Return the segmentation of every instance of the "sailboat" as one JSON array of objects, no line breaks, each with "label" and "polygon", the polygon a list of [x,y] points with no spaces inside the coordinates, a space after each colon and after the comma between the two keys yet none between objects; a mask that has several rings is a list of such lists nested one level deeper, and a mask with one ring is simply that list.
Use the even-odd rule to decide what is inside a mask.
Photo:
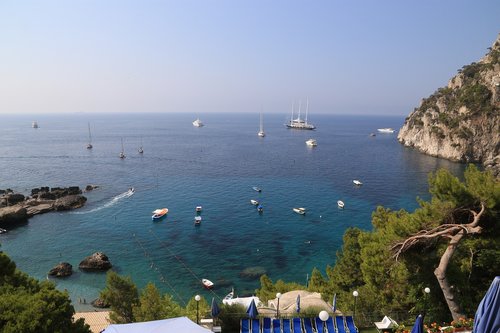
[{"label": "sailboat", "polygon": [[143,154],[144,153],[142,141],[142,135],[141,138],[141,143],[139,148],[138,151],[139,154]]},{"label": "sailboat", "polygon": [[259,138],[260,137],[264,137],[265,135],[265,133],[263,129],[263,122],[262,111],[260,114],[260,129],[258,133]]},{"label": "sailboat", "polygon": [[88,149],[92,149],[93,147],[92,143],[90,142],[92,142],[91,133],[90,127],[90,123],[88,123],[88,127],[89,139],[88,143],[86,147]]},{"label": "sailboat", "polygon": [[199,117],[194,121],[192,122],[193,126],[198,127],[203,127],[204,125],[202,121],[201,121]]},{"label": "sailboat", "polygon": [[307,98],[306,113],[305,120],[301,119],[301,103],[299,100],[299,109],[297,118],[294,119],[294,103],[292,103],[292,113],[290,121],[286,124],[284,125],[288,128],[296,129],[309,130],[313,130],[316,128],[313,124],[309,123],[308,122],[308,100]]},{"label": "sailboat", "polygon": [[121,143],[122,149],[119,155],[120,158],[123,159],[127,156],[124,154],[123,141],[123,139],[121,139]]}]

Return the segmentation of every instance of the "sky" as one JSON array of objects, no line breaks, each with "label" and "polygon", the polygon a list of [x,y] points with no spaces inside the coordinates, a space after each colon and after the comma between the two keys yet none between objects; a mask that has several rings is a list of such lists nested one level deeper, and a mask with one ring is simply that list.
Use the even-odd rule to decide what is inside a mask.
[{"label": "sky", "polygon": [[362,114],[407,115],[425,98],[441,87],[465,65],[477,61],[486,54],[500,32],[500,0],[423,0],[415,1],[393,0],[302,0],[94,0],[48,1],[0,0],[0,114],[179,112],[197,114],[212,112],[240,112],[289,113],[293,102],[309,100],[309,114]]}]

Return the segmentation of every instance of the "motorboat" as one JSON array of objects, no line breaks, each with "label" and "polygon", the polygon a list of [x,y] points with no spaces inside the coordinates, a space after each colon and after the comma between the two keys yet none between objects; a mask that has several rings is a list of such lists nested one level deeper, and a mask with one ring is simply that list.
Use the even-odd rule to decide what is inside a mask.
[{"label": "motorboat", "polygon": [[231,292],[226,295],[223,300],[223,304],[226,304],[225,301],[228,301],[234,298],[234,288],[232,288]]},{"label": "motorboat", "polygon": [[252,186],[252,189],[258,192],[259,192],[263,191],[258,187],[254,186],[253,188]]},{"label": "motorboat", "polygon": [[197,225],[201,225],[202,217],[200,216],[195,216],[194,220],[194,224]]},{"label": "motorboat", "polygon": [[157,209],[152,212],[152,220],[155,221],[159,220],[167,215],[169,210],[167,208],[163,208],[161,209]]},{"label": "motorboat", "polygon": [[378,132],[385,133],[394,133],[395,131],[394,129],[390,128],[381,128],[377,129]]},{"label": "motorboat", "polygon": [[338,200],[337,203],[338,207],[342,209],[343,209],[345,205],[343,201],[342,200]]},{"label": "motorboat", "polygon": [[202,206],[200,205],[201,206],[196,206],[195,211],[197,212],[201,212],[202,210]]},{"label": "motorboat", "polygon": [[39,127],[37,122],[35,121],[33,121],[32,124],[32,128],[36,128],[35,129]]},{"label": "motorboat", "polygon": [[143,154],[144,152],[142,140],[142,136],[141,139],[141,143],[139,148],[138,151],[139,154]]},{"label": "motorboat", "polygon": [[317,146],[317,142],[316,140],[311,138],[312,139],[310,139],[305,142],[307,146],[308,146],[312,147]]},{"label": "motorboat", "polygon": [[6,233],[8,231],[6,229],[0,228],[0,234]]},{"label": "motorboat", "polygon": [[250,203],[255,206],[259,205],[259,201],[252,199],[251,198]]},{"label": "motorboat", "polygon": [[360,186],[363,184],[360,180],[355,179],[352,181],[355,185]]},{"label": "motorboat", "polygon": [[306,213],[306,209],[301,207],[299,208],[293,208],[293,211],[301,215],[305,215]]},{"label": "motorboat", "polygon": [[213,282],[209,280],[204,278],[203,280],[202,278],[202,284],[203,284],[205,288],[209,289],[213,288],[214,284]]},{"label": "motorboat", "polygon": [[370,133],[370,137],[374,137],[377,135],[374,133]]},{"label": "motorboat", "polygon": [[128,194],[131,195],[135,193],[135,189],[132,187],[131,186],[128,190]]},{"label": "motorboat", "polygon": [[204,126],[204,125],[200,119],[198,117],[196,120],[192,122],[193,126],[198,127],[200,127]]},{"label": "motorboat", "polygon": [[307,122],[308,110],[308,99],[307,101],[306,114],[305,119],[302,119],[300,114],[301,110],[301,104],[299,101],[299,109],[297,118],[294,119],[294,103],[292,103],[292,114],[289,122],[284,125],[288,128],[294,129],[309,130],[314,130],[316,127],[312,124]]},{"label": "motorboat", "polygon": [[260,203],[257,207],[257,211],[260,213],[263,212],[263,207]]}]

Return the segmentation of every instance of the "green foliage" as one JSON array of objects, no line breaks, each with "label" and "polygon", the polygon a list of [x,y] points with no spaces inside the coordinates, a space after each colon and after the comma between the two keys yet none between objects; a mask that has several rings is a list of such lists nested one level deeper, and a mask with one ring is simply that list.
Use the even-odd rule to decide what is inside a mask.
[{"label": "green foliage", "polygon": [[84,323],[82,319],[75,322],[71,321],[74,311],[67,292],[59,292],[51,282],[38,282],[20,271],[16,270],[15,265],[6,254],[0,252],[0,331],[7,333],[13,332],[40,333],[50,332],[61,333],[67,332],[86,333],[90,332],[89,326]]},{"label": "green foliage", "polygon": [[481,84],[472,84],[466,86],[462,89],[461,93],[458,98],[459,103],[466,106],[473,113],[487,112],[488,114],[492,110],[491,100],[492,94],[490,90],[485,86]]},{"label": "green foliage", "polygon": [[105,289],[100,293],[100,297],[108,304],[109,304],[112,311],[110,314],[110,319],[115,323],[127,323],[134,322],[133,308],[139,305],[139,300],[137,288],[130,277],[122,277],[113,271],[109,271],[107,274],[106,285]]},{"label": "green foliage", "polygon": [[301,290],[306,289],[305,286],[299,284],[294,282],[286,283],[282,280],[278,280],[275,285],[268,276],[264,274],[260,277],[261,288],[256,290],[256,294],[263,303],[267,302],[268,300],[276,298],[276,293],[283,293],[294,290],[301,289]]},{"label": "green foliage", "polygon": [[186,307],[185,311],[185,315],[189,318],[195,322],[196,322],[197,318],[198,315],[199,319],[206,318],[210,317],[210,306],[207,302],[204,297],[200,297],[200,301],[196,301],[194,297],[192,298],[191,298]]},{"label": "green foliage", "polygon": [[240,319],[247,317],[246,310],[244,306],[237,304],[232,305],[224,305],[220,306],[221,312],[219,315],[218,320],[221,326],[223,332],[240,332]]},{"label": "green foliage", "polygon": [[157,320],[182,316],[184,312],[182,308],[174,301],[170,295],[165,295],[162,297],[159,291],[154,284],[148,283],[144,289],[142,290],[138,305],[133,307],[133,311],[134,319],[139,322]]}]

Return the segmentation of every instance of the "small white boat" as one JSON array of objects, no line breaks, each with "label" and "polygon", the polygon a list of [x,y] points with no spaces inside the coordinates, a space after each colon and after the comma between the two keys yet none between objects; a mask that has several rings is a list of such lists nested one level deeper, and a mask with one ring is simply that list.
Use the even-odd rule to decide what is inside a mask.
[{"label": "small white boat", "polygon": [[263,207],[260,203],[257,207],[257,211],[260,213],[264,212],[263,211]]},{"label": "small white boat", "polygon": [[343,209],[345,205],[343,201],[339,200],[337,202],[338,207],[342,209]]},{"label": "small white boat", "polygon": [[35,129],[39,127],[36,121],[33,121],[32,124],[32,128],[36,128]]},{"label": "small white boat", "polygon": [[157,209],[152,212],[152,220],[155,221],[159,220],[165,216],[167,215],[169,210],[167,208],[163,208],[161,209]]},{"label": "small white boat", "polygon": [[198,127],[200,127],[204,126],[204,125],[200,119],[198,117],[196,120],[192,122],[193,126]]},{"label": "small white boat", "polygon": [[258,133],[258,136],[261,137],[265,137],[265,133],[263,129],[263,124],[262,113],[260,113],[260,129]]},{"label": "small white boat", "polygon": [[293,208],[293,211],[301,215],[305,215],[306,211],[306,209],[301,207],[299,208]]},{"label": "small white boat", "polygon": [[310,139],[305,142],[307,146],[313,147],[317,146],[317,142],[316,140],[311,138],[312,139]]},{"label": "small white boat", "polygon": [[215,284],[211,281],[207,279],[202,279],[202,284],[206,287],[204,288],[211,289],[214,285]]},{"label": "small white boat", "polygon": [[195,216],[194,220],[194,224],[196,225],[200,225],[202,220],[202,217],[200,216]]},{"label": "small white boat", "polygon": [[254,186],[253,188],[252,186],[252,189],[258,192],[259,192],[263,191],[258,187]]},{"label": "small white boat", "polygon": [[119,155],[120,159],[123,159],[127,156],[124,154],[123,139],[121,139],[121,140],[121,145],[122,149]]},{"label": "small white boat", "polygon": [[255,206],[259,205],[259,201],[252,199],[251,198],[250,203]]},{"label": "small white boat", "polygon": [[6,233],[8,231],[6,229],[0,228],[0,234]]},{"label": "small white boat", "polygon": [[354,179],[353,182],[355,185],[360,186],[363,184],[360,180]]},{"label": "small white boat", "polygon": [[202,206],[196,206],[195,211],[197,212],[201,212],[202,210]]},{"label": "small white boat", "polygon": [[135,192],[135,190],[132,186],[130,189],[129,187],[128,193],[129,195],[133,195]]},{"label": "small white boat", "polygon": [[224,305],[225,304],[224,301],[226,301],[230,300],[234,298],[234,288],[232,288],[232,291],[225,296],[223,300]]},{"label": "small white boat", "polygon": [[142,136],[141,139],[141,143],[139,148],[138,151],[139,154],[143,154],[144,152],[142,140]]},{"label": "small white boat", "polygon": [[394,129],[390,128],[381,128],[377,129],[378,132],[385,133],[394,133],[395,131]]}]

